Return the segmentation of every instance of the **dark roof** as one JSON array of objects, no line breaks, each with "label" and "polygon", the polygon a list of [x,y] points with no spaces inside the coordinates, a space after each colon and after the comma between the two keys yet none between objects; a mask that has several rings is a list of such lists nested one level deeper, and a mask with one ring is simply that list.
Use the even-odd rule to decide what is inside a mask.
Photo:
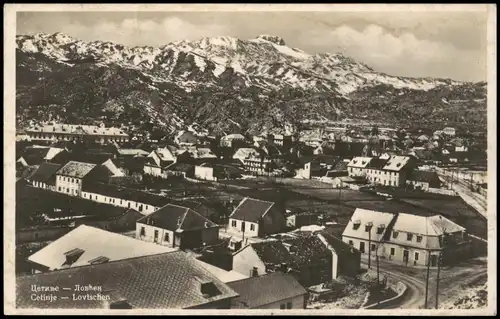
[{"label": "dark roof", "polygon": [[[50,218],[77,216],[86,216],[86,221],[90,220],[97,221],[115,220],[131,212],[138,214],[138,219],[144,215],[130,209],[97,202],[87,199],[67,195],[39,188],[16,184],[16,228],[22,228],[32,226],[34,222],[29,218],[39,214],[45,214]],[[70,222],[63,220],[55,224],[66,224]]]},{"label": "dark roof", "polygon": [[170,171],[184,172],[188,172],[194,169],[194,165],[185,163],[181,163],[177,162],[166,167],[165,170]]},{"label": "dark roof", "polygon": [[153,225],[165,229],[172,231],[181,230],[194,230],[215,227],[219,227],[217,225],[197,212],[189,208],[171,204],[167,204],[158,210],[138,220],[137,222],[149,225]]},{"label": "dark roof", "polygon": [[203,216],[208,218],[213,215],[217,214],[217,211],[212,207],[213,205],[213,201],[210,201],[205,198],[198,198],[194,199],[189,199],[173,200],[169,202],[171,204],[186,207],[191,209],[199,213]]},{"label": "dark roof", "polygon": [[102,164],[108,160],[114,158],[114,155],[110,153],[71,153],[63,152],[56,155],[51,161],[52,163],[65,164],[70,161],[75,161],[93,164],[98,165]]},{"label": "dark roof", "polygon": [[306,290],[292,275],[279,272],[276,272],[261,276],[252,277],[245,279],[231,282],[227,284],[229,286],[240,295],[232,304],[237,308],[256,308],[280,301],[296,297],[307,294]]},{"label": "dark roof", "polygon": [[429,150],[416,149],[415,151],[414,149],[415,157],[421,160],[428,160],[433,158],[433,152]]},{"label": "dark roof", "polygon": [[106,184],[102,183],[92,183],[83,185],[83,191],[111,197],[123,199],[154,206],[160,207],[164,205],[168,202],[168,198],[163,196],[150,193],[131,188],[121,187],[117,185]]},{"label": "dark roof", "polygon": [[264,201],[247,197],[245,197],[239,204],[235,209],[230,216],[230,218],[241,220],[245,220],[245,221],[257,223],[262,217],[265,213],[269,211],[274,204],[273,202]]},{"label": "dark roof", "polygon": [[61,167],[62,166],[58,164],[46,163],[42,163],[37,169],[30,177],[29,179],[33,181],[42,182],[46,182],[52,178]]},{"label": "dark roof", "polygon": [[321,231],[319,233],[335,251],[338,255],[356,255],[360,253],[359,251],[350,245],[344,242],[340,239],[334,236],[327,231]]},{"label": "dark roof", "polygon": [[[16,278],[16,307],[21,308],[109,308],[109,303],[124,300],[133,308],[172,308],[176,309],[183,308],[199,307],[206,304],[235,297],[239,295],[208,271],[193,258],[181,251],[167,253],[128,259],[93,265],[72,268]],[[83,300],[73,301],[71,296],[76,292],[62,290],[55,293],[59,298],[53,302],[36,302],[31,299],[30,286],[34,285],[45,286],[74,287],[75,284],[101,286],[103,290],[102,295],[109,295],[112,299],[107,302],[96,300]],[[216,294],[207,295],[202,293],[202,283],[208,283]],[[68,300],[61,299],[65,296],[70,297]]]},{"label": "dark roof", "polygon": [[367,168],[381,169],[385,166],[388,161],[389,160],[377,158],[372,158],[370,162],[368,163]]},{"label": "dark roof", "polygon": [[326,155],[313,155],[312,160],[313,162],[317,162],[323,164],[330,165],[334,165],[339,161],[339,157]]},{"label": "dark roof", "polygon": [[347,171],[348,169],[348,163],[342,160],[338,162],[337,163],[331,170],[334,171]]},{"label": "dark roof", "polygon": [[26,150],[22,153],[21,157],[24,158],[28,165],[35,165],[40,163],[44,161],[44,158],[47,154],[50,149],[50,148],[29,147],[25,149]]},{"label": "dark roof", "polygon": [[266,264],[275,264],[275,265],[289,262],[290,255],[288,251],[282,243],[281,241],[274,240],[276,241],[265,241],[251,244],[251,246],[255,251],[261,260]]},{"label": "dark roof", "polygon": [[60,169],[57,173],[58,175],[69,176],[69,177],[82,178],[84,177],[92,171],[96,166],[95,164],[86,163],[82,162],[70,161]]},{"label": "dark roof", "polygon": [[426,182],[430,183],[436,181],[440,181],[439,176],[436,172],[430,171],[415,170],[409,178],[409,180],[413,181]]}]

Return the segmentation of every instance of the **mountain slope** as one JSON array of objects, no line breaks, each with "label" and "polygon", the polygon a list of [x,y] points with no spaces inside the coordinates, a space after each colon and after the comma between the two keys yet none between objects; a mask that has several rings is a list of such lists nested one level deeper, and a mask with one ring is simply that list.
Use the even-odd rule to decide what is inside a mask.
[{"label": "mountain slope", "polygon": [[407,120],[411,123],[425,115],[425,121],[467,122],[485,124],[486,83],[465,83],[444,79],[396,77],[377,72],[366,66],[340,54],[309,54],[299,49],[288,47],[281,37],[265,35],[247,41],[230,37],[203,38],[196,41],[178,41],[159,47],[129,47],[102,41],[84,42],[60,33],[52,34],[21,35],[16,37],[17,75],[17,108],[19,125],[30,119],[57,119],[71,121],[92,121],[103,117],[110,122],[150,122],[161,127],[167,127],[173,131],[196,122],[205,128],[219,132],[240,131],[257,131],[266,128],[284,128],[285,123],[296,129],[302,119],[335,119],[347,117],[357,117],[388,121]]}]

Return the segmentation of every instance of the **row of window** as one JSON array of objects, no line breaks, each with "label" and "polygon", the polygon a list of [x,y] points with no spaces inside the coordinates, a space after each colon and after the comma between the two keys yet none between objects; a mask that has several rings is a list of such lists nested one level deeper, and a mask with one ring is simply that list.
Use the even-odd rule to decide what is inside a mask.
[{"label": "row of window", "polygon": [[387,175],[387,174],[391,176],[397,176],[397,173],[395,172],[390,172],[377,170],[373,170],[369,169],[370,170],[367,170],[369,174],[375,174],[382,175],[383,172],[383,175]]},{"label": "row of window", "polygon": [[[411,233],[407,233],[407,241],[412,241],[413,239],[413,234]],[[418,243],[422,242],[423,236],[419,235],[417,235],[416,238],[416,242]],[[395,231],[394,230],[392,236],[394,239],[398,238],[399,232]]]},{"label": "row of window", "polygon": [[78,193],[79,192],[75,189],[60,187],[59,185],[58,190],[60,192],[71,194],[77,195]]},{"label": "row of window", "polygon": [[[237,221],[235,220],[233,220],[231,226],[235,228],[237,227]],[[245,222],[241,222],[241,231],[245,231]],[[250,231],[254,231],[255,229],[255,224],[251,223],[250,226]]]},{"label": "row of window", "polygon": [[76,178],[71,178],[63,176],[62,176],[59,178],[63,181],[65,181],[78,184],[80,183],[80,180]]},{"label": "row of window", "polygon": [[[154,230],[154,241],[157,242],[159,237],[159,232],[158,230]],[[140,235],[141,237],[146,236],[146,234],[145,227],[141,227],[140,231]],[[164,241],[170,242],[170,233],[166,232],[164,236]]]},{"label": "row of window", "polygon": [[[147,205],[140,204],[136,202],[135,204],[135,208],[136,208],[141,212],[144,210],[142,209],[148,210],[149,206]],[[106,201],[111,204],[117,204],[117,199],[113,198],[104,197],[104,202],[106,202]],[[89,199],[98,201],[99,199],[99,195],[89,195]],[[119,204],[122,205],[124,200],[122,199],[121,198]],[[128,208],[131,208],[131,204],[132,203],[128,202]],[[83,195],[84,198],[87,198],[87,196],[85,192]]]},{"label": "row of window", "polygon": [[[359,249],[361,253],[365,253],[365,242],[360,242]],[[414,260],[417,261],[419,260],[419,252],[415,252],[414,255]],[[395,255],[395,249],[396,248],[392,247],[390,249],[390,255],[393,256]],[[371,244],[371,251],[376,251],[377,247],[376,244]],[[354,246],[354,244],[352,240],[349,240],[349,245]]]}]

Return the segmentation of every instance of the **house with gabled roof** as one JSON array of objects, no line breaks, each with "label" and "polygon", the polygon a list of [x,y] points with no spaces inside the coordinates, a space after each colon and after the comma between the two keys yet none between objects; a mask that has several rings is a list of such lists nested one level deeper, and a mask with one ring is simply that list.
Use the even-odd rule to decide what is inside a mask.
[{"label": "house with gabled roof", "polygon": [[101,263],[174,251],[175,249],[138,240],[131,237],[108,231],[98,228],[85,225],[80,225],[63,236],[52,242],[27,258],[32,266],[33,273],[51,271]]},{"label": "house with gabled roof", "polygon": [[165,177],[164,168],[176,162],[177,160],[177,153],[178,149],[174,146],[168,145],[162,148],[159,148],[151,152],[147,157],[147,159],[144,165],[144,173],[149,175]]},{"label": "house with gabled roof", "polygon": [[357,274],[360,268],[360,252],[342,241],[325,232],[311,233],[313,234],[300,234],[288,233],[280,238],[253,243],[245,246],[233,254],[233,270],[249,276],[257,276],[277,272],[290,273],[305,287],[320,284],[342,276],[353,276]]},{"label": "house with gabled roof", "polygon": [[347,164],[348,174],[350,176],[364,176],[365,174],[365,169],[371,161],[373,157],[358,157],[360,156],[352,158],[352,160]]},{"label": "house with gabled roof", "polygon": [[82,186],[85,183],[101,181],[106,181],[113,174],[104,166],[74,161],[70,161],[57,171],[56,176],[56,191],[75,196],[81,196]]},{"label": "house with gabled roof", "polygon": [[41,163],[32,175],[27,178],[27,181],[35,187],[39,187],[41,188],[55,190],[56,184],[56,175],[57,171],[61,168],[61,165],[49,163]]},{"label": "house with gabled roof", "polygon": [[142,240],[176,248],[187,249],[198,248],[215,244],[219,242],[219,230],[220,226],[211,221],[194,210],[190,208],[171,204],[167,204],[156,211],[138,220],[136,227],[136,238]]},{"label": "house with gabled roof", "polygon": [[44,286],[73,287],[77,285],[98,287],[99,291],[92,291],[93,298],[88,298],[89,291],[60,290],[50,293],[56,297],[51,303],[34,299],[30,293],[17,293],[16,298],[16,307],[22,309],[44,308],[49,307],[56,309],[230,309],[232,299],[238,296],[236,292],[199,264],[195,258],[181,251],[175,251],[164,253],[106,262],[33,275],[21,276],[16,277],[16,290],[29,292],[33,285]]},{"label": "house with gabled roof", "polygon": [[230,282],[227,285],[240,295],[232,300],[231,305],[231,309],[305,309],[307,304],[307,298],[308,294],[306,289],[290,274],[277,272],[259,276],[255,276],[248,278]]},{"label": "house with gabled roof", "polygon": [[370,252],[372,257],[376,256],[407,265],[414,265],[425,266],[428,262],[432,267],[437,266],[438,259],[441,254],[444,264],[450,264],[460,259],[467,258],[470,252],[470,242],[465,228],[440,215],[424,216],[405,213],[389,213],[357,208],[353,214],[342,235],[343,241],[354,247],[359,249],[361,253],[366,255]]},{"label": "house with gabled roof", "polygon": [[412,185],[417,188],[424,190],[428,190],[430,188],[440,188],[442,183],[437,172],[432,171],[414,170],[406,182],[407,184]]},{"label": "house with gabled roof", "polygon": [[284,214],[284,210],[273,202],[265,201],[248,197],[245,197],[233,211],[229,217],[229,222],[228,231],[243,235],[248,238],[251,237],[262,237],[269,234],[277,233],[285,229],[286,225],[286,220]]}]

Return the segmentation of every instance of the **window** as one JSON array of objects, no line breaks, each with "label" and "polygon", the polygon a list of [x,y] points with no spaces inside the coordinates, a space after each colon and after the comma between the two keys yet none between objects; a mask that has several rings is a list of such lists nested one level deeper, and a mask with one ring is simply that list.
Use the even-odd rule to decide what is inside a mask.
[{"label": "window", "polygon": [[419,253],[417,252],[415,252],[414,259],[416,261],[420,260],[419,259]]},{"label": "window", "polygon": [[158,230],[155,230],[154,233],[154,240],[156,241],[158,238],[158,234],[159,234]]},{"label": "window", "polygon": [[287,309],[292,309],[292,302],[288,302],[286,306]]},{"label": "window", "polygon": [[120,200],[120,204],[123,204],[123,200]]},{"label": "window", "polygon": [[286,304],[281,304],[280,307],[280,309],[286,309]]},{"label": "window", "polygon": [[58,187],[58,191],[61,191],[61,187]]},{"label": "window", "polygon": [[79,180],[77,179],[75,180],[77,184],[79,184]]},{"label": "window", "polygon": [[360,227],[360,223],[356,222],[353,224],[353,229],[356,230]]},{"label": "window", "polygon": [[378,227],[377,230],[377,234],[382,234],[384,230],[384,227]]},{"label": "window", "polygon": [[169,235],[168,231],[166,234],[165,232],[165,239],[164,240],[168,242],[170,241]]},{"label": "window", "polygon": [[253,231],[255,230],[255,225],[254,224],[250,224],[250,230]]},{"label": "window", "polygon": [[412,241],[413,235],[414,234],[408,233],[407,235],[407,239],[408,241]]},{"label": "window", "polygon": [[231,225],[232,227],[236,227],[237,226],[237,222],[234,220],[233,220]]},{"label": "window", "polygon": [[360,242],[360,249],[359,249],[361,253],[364,253],[365,251],[365,244],[364,242]]},{"label": "window", "polygon": [[352,240],[349,240],[349,245],[353,246],[354,244]]},{"label": "window", "polygon": [[390,255],[393,256],[395,255],[395,248],[391,248],[390,251]]},{"label": "window", "polygon": [[396,239],[397,238],[399,233],[397,231],[393,231],[393,238]]},{"label": "window", "polygon": [[376,246],[377,245],[373,244],[371,246],[371,251],[375,251],[376,250]]},{"label": "window", "polygon": [[422,238],[424,237],[421,236],[417,236],[416,239],[418,243],[422,242]]}]

